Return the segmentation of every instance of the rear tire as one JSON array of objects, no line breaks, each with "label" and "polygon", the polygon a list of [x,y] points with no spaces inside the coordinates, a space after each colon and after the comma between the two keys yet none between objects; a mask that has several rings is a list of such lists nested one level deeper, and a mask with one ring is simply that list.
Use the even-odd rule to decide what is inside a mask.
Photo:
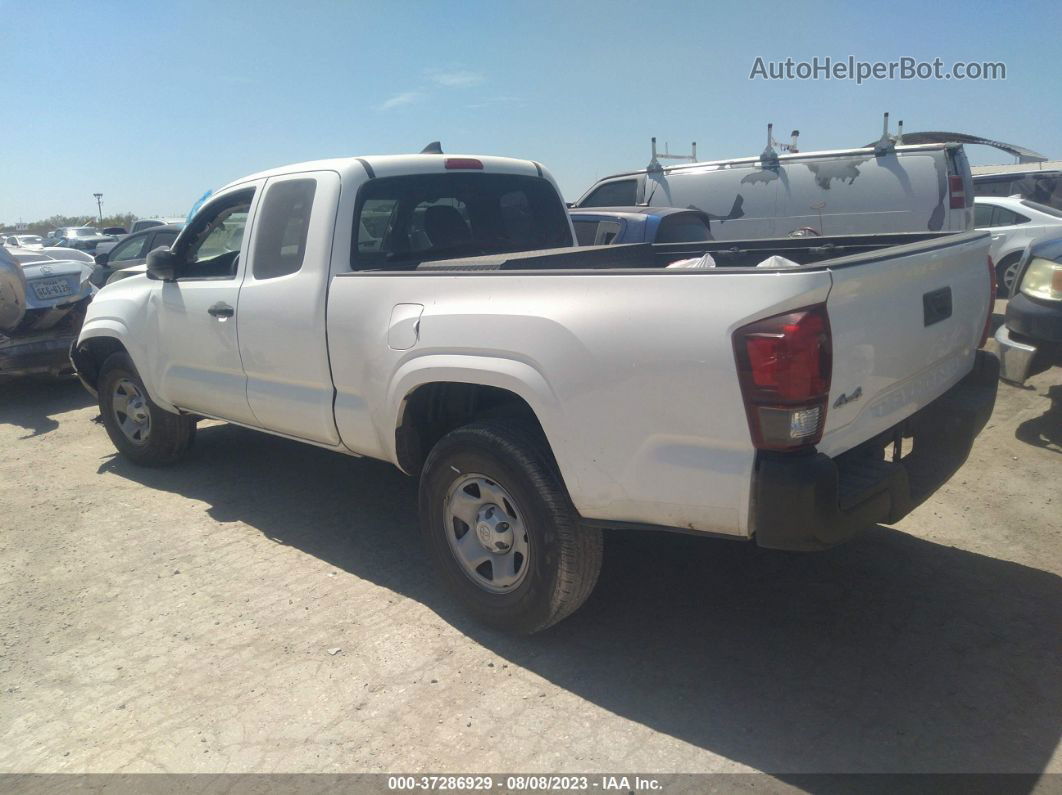
[{"label": "rear tire", "polygon": [[97,384],[102,421],[113,444],[124,457],[141,466],[156,467],[171,465],[183,457],[193,442],[196,424],[195,418],[166,411],[155,404],[150,398],[129,356],[123,352],[116,352],[107,358],[101,368]]},{"label": "rear tire", "polygon": [[545,442],[536,429],[496,421],[480,421],[458,429],[439,440],[427,458],[420,482],[420,512],[422,532],[434,563],[446,587],[468,611],[484,623],[507,631],[529,634],[544,629],[564,619],[584,603],[597,581],[602,559],[602,531],[581,525]]}]

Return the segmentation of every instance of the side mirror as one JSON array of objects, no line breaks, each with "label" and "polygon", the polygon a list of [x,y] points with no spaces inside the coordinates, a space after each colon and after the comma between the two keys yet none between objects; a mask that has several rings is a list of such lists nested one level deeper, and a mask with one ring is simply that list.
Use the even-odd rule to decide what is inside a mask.
[{"label": "side mirror", "polygon": [[150,252],[147,257],[147,272],[148,278],[169,282],[175,282],[180,259],[170,248],[159,248]]},{"label": "side mirror", "polygon": [[97,253],[94,258],[96,265],[101,266],[106,266],[108,262],[109,258],[109,252]]}]

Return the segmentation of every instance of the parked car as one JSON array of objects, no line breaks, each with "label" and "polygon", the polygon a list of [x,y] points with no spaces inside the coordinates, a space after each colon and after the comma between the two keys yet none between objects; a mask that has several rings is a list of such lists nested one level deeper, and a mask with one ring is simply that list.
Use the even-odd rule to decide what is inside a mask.
[{"label": "parked car", "polygon": [[153,226],[127,236],[114,245],[110,250],[96,254],[95,263],[99,266],[91,281],[98,287],[102,287],[112,281],[116,281],[130,274],[128,269],[144,264],[148,253],[156,248],[172,246],[184,224],[169,224],[171,225]]},{"label": "parked car", "polygon": [[81,250],[94,254],[99,243],[112,242],[116,240],[114,236],[102,234],[98,229],[91,227],[66,227],[55,230],[51,239],[46,241],[45,246],[59,246]]},{"label": "parked car", "polygon": [[38,235],[17,234],[5,236],[2,241],[5,246],[27,249],[39,249],[43,248],[44,239]]},{"label": "parked car", "polygon": [[928,144],[924,145],[796,153],[648,168],[603,178],[594,184],[573,206],[580,209],[636,205],[689,208],[704,211],[712,221],[712,233],[716,240],[779,238],[797,234],[831,235],[939,231],[966,231],[973,228],[973,189],[969,164],[961,144]]},{"label": "parked car", "polygon": [[[389,461],[419,480],[422,531],[438,572],[457,600],[485,622],[521,632],[539,631],[572,613],[592,591],[602,561],[602,528],[627,527],[751,539],[766,547],[813,550],[843,541],[866,524],[898,521],[959,468],[993,409],[999,360],[979,348],[988,333],[992,304],[987,232],[574,248],[572,228],[554,180],[540,164],[510,158],[422,154],[322,161],[275,169],[240,179],[210,196],[170,248],[149,253],[146,273],[104,288],[91,305],[72,358],[85,385],[98,396],[104,427],[121,455],[151,467],[175,463],[191,445],[198,416],[218,418],[333,450]],[[713,255],[717,268],[666,268],[692,249]],[[901,458],[904,437],[914,437],[913,451]]]},{"label": "parked car", "polygon": [[45,248],[8,246],[8,251],[24,262],[64,261],[69,260],[85,263],[95,264],[93,256],[84,251],[62,247],[49,247]]},{"label": "parked car", "polygon": [[113,227],[106,227],[102,230],[103,234],[107,235],[118,236],[123,236],[129,233],[124,227],[119,227],[115,226]]},{"label": "parked car", "polygon": [[607,244],[697,242],[711,240],[710,220],[706,214],[699,211],[674,208],[622,207],[610,207],[587,210],[571,210],[570,214],[578,244],[586,246]]},{"label": "parked car", "polygon": [[1062,171],[1055,169],[1041,169],[1033,168],[1017,171],[1010,169],[996,173],[979,173],[973,175],[974,192],[976,197],[1017,197],[1062,210]]},{"label": "parked car", "polygon": [[1062,235],[1030,244],[1021,259],[1016,280],[1018,288],[1008,303],[1003,324],[994,336],[1000,348],[1001,376],[1004,380],[1022,385],[1027,378],[1053,366],[1062,365]]},{"label": "parked car", "polygon": [[78,260],[54,259],[42,252],[0,247],[0,377],[45,373],[58,374],[72,371],[68,353],[80,330],[87,306],[96,290],[88,280],[94,268],[91,264]]},{"label": "parked car", "polygon": [[181,218],[157,218],[153,219],[138,219],[133,224],[130,233],[135,233],[156,226],[175,224],[183,224],[185,219]]},{"label": "parked car", "polygon": [[989,198],[977,197],[975,201],[975,228],[989,230],[993,236],[990,254],[997,269],[998,293],[1000,297],[1009,297],[1012,292],[1020,260],[1029,243],[1044,237],[1062,235],[1062,210],[1025,199],[998,197]]}]

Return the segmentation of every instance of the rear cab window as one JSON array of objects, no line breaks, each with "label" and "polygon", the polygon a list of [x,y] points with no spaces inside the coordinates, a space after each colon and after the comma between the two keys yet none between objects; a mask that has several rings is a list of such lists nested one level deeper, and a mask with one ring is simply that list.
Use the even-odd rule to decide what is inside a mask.
[{"label": "rear cab window", "polygon": [[572,238],[566,210],[553,185],[543,178],[519,175],[482,173],[446,173],[373,178],[362,187],[353,223],[352,270],[412,270],[421,262],[451,258],[571,246]]},{"label": "rear cab window", "polygon": [[577,244],[581,246],[608,245],[613,243],[621,236],[625,223],[619,220],[596,218],[590,219],[573,219],[573,224],[576,234]]}]

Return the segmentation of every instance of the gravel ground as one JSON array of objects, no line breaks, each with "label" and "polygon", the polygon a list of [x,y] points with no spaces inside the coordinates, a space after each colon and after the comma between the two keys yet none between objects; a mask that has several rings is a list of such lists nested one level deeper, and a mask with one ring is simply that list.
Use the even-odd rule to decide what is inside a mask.
[{"label": "gravel ground", "polygon": [[417,538],[414,483],[387,465],[349,458],[222,424],[203,425],[191,458],[174,470],[139,470],[116,458],[88,397],[75,382],[17,382],[0,386],[0,772],[607,771],[683,772],[762,771],[778,773],[870,771],[1061,772],[1062,548],[1062,370],[1035,377],[1024,390],[1001,384],[996,412],[965,467],[941,491],[896,527],[873,527],[851,543],[828,552],[799,555],[760,550],[752,545],[679,536],[610,534],[601,582],[585,608],[559,626],[533,638],[511,638],[474,626],[455,610],[433,581]]}]

